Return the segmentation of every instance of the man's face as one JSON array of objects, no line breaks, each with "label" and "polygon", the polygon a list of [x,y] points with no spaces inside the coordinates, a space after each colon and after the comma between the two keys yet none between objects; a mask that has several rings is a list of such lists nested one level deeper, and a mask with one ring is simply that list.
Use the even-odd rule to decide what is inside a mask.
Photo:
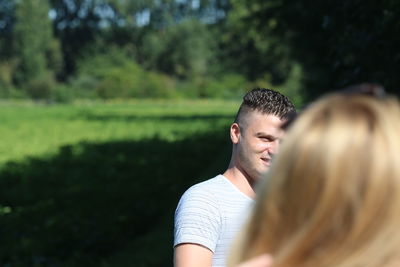
[{"label": "man's face", "polygon": [[273,155],[278,152],[280,141],[284,134],[284,132],[281,128],[284,121],[274,115],[269,115],[263,114],[257,111],[247,113],[238,123],[239,133],[236,144],[236,163],[238,168],[245,173],[253,182],[258,180],[264,176],[269,169]]}]

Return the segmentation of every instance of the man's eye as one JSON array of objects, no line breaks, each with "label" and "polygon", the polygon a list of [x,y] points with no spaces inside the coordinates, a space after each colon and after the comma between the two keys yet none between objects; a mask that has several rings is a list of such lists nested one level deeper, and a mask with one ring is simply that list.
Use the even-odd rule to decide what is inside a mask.
[{"label": "man's eye", "polygon": [[273,141],[272,138],[266,137],[260,137],[262,141],[268,142],[272,142]]}]

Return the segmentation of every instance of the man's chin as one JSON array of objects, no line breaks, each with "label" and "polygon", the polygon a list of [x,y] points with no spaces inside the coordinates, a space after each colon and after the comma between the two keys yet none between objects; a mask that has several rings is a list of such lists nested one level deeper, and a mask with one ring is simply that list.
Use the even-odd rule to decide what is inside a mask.
[{"label": "man's chin", "polygon": [[263,168],[263,170],[258,172],[258,174],[255,180],[257,181],[260,180],[265,179],[266,176],[268,172],[269,168],[270,167],[265,167],[267,168]]}]

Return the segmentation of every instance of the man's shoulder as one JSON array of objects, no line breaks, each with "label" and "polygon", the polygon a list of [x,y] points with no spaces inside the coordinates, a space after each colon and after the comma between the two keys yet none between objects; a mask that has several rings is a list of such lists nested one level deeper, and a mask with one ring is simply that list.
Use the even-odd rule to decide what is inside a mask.
[{"label": "man's shoulder", "polygon": [[174,246],[184,243],[198,244],[205,247],[214,252],[215,251],[218,240],[220,228],[223,222],[221,214],[222,212],[219,197],[216,191],[223,178],[223,177],[218,176],[191,186],[182,196],[178,204],[175,214],[174,241]]},{"label": "man's shoulder", "polygon": [[225,179],[222,175],[218,175],[214,177],[204,181],[198,183],[193,185],[188,189],[186,190],[185,194],[213,194],[217,193],[222,190],[222,191],[226,190],[226,183]]},{"label": "man's shoulder", "polygon": [[190,202],[192,206],[193,205],[199,205],[207,203],[210,205],[215,205],[219,202],[218,198],[222,195],[225,194],[226,186],[225,178],[221,175],[218,175],[215,177],[193,185],[186,190],[180,199],[180,203],[186,203]]}]

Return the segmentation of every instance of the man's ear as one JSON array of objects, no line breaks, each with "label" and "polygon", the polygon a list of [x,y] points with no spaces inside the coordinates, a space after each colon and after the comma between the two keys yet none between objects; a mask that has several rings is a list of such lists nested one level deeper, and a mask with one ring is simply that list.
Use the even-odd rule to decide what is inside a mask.
[{"label": "man's ear", "polygon": [[239,142],[241,134],[239,125],[237,124],[239,123],[233,123],[230,128],[230,136],[233,144],[237,144]]}]

